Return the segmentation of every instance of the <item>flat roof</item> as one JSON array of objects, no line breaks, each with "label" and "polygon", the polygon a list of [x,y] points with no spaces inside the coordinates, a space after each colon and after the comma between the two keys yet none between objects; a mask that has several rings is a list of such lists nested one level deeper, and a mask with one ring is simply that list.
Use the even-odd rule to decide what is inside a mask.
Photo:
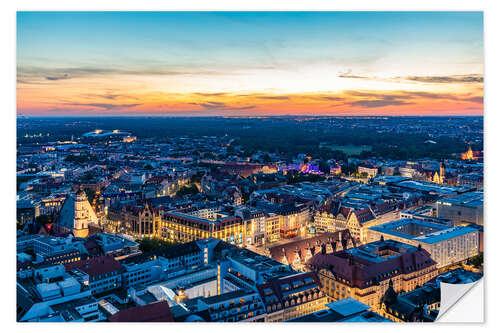
[{"label": "flat roof", "polygon": [[214,296],[203,299],[204,302],[208,304],[214,304],[230,300],[234,298],[242,297],[248,295],[255,294],[256,292],[252,290],[249,290],[239,289],[234,291]]},{"label": "flat roof", "polygon": [[[430,244],[457,237],[469,233],[477,231],[477,229],[469,226],[463,226],[449,227],[445,225],[414,219],[409,219],[405,218],[376,226],[370,227],[371,230],[398,237]],[[395,230],[396,228],[412,224],[428,228],[434,230],[423,235],[415,236]]]},{"label": "flat roof", "polygon": [[334,302],[325,305],[330,309],[338,313],[345,317],[370,309],[370,306],[356,300],[353,298],[350,297]]},{"label": "flat roof", "polygon": [[473,192],[470,192],[462,194],[442,200],[437,201],[438,204],[447,203],[454,205],[469,207],[474,207],[483,206],[484,202],[484,195],[483,191],[477,191]]}]

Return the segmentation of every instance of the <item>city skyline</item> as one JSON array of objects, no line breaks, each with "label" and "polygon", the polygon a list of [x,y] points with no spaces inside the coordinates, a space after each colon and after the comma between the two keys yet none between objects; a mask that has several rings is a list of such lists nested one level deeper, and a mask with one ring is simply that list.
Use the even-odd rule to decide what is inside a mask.
[{"label": "city skyline", "polygon": [[168,116],[331,115],[361,116],[366,115],[394,116],[399,115],[410,116],[483,115],[483,14],[479,12],[177,12],[19,12],[17,23],[17,113],[32,116],[157,115]]}]

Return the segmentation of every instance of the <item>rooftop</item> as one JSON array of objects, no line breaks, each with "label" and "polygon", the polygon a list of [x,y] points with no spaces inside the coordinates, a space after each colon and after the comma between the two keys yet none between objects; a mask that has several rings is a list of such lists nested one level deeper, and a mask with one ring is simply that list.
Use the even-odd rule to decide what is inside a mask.
[{"label": "rooftop", "polygon": [[476,207],[483,206],[484,202],[484,195],[483,191],[477,191],[473,192],[470,192],[459,195],[442,200],[438,201],[437,204],[450,205],[455,205],[475,208]]}]

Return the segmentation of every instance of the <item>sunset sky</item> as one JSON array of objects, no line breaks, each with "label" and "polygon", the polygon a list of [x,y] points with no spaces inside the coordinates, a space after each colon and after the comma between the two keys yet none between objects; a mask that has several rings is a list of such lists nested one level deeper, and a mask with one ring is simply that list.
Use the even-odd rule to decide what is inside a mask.
[{"label": "sunset sky", "polygon": [[248,115],[483,115],[483,15],[479,12],[290,12],[205,12],[19,12],[17,16],[17,113],[32,116],[156,115],[177,116]]}]

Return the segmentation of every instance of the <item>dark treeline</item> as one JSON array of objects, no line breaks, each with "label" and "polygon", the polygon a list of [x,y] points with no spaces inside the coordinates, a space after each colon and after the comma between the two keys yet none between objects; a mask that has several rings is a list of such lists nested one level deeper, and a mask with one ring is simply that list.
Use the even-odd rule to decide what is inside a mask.
[{"label": "dark treeline", "polygon": [[[156,137],[160,138],[179,137],[222,136],[227,135],[237,140],[232,145],[242,145],[247,155],[259,150],[291,156],[301,153],[309,154],[314,158],[326,159],[331,158],[344,159],[348,156],[343,151],[334,151],[326,146],[331,145],[341,146],[348,145],[360,146],[365,145],[372,147],[371,151],[363,151],[358,155],[362,157],[375,156],[398,159],[429,157],[434,158],[448,158],[453,153],[463,152],[469,147],[465,136],[460,136],[460,131],[435,138],[427,134],[431,132],[439,133],[443,128],[459,127],[464,123],[471,129],[471,133],[477,133],[483,129],[482,117],[400,117],[367,119],[318,117],[305,120],[299,117],[273,117],[261,119],[251,118],[225,118],[221,117],[207,118],[112,117],[108,118],[87,118],[19,119],[18,124],[18,143],[46,142],[58,140],[67,140],[73,135],[77,137],[96,128],[109,130],[118,129],[130,132],[140,138]],[[50,137],[36,138],[25,138],[24,134],[50,133]],[[473,149],[482,150],[482,142],[472,142]],[[413,123],[418,123],[425,130],[416,130]],[[404,128],[397,133],[390,128]],[[431,138],[437,143],[424,143]],[[320,149],[320,142],[325,144]]]}]

